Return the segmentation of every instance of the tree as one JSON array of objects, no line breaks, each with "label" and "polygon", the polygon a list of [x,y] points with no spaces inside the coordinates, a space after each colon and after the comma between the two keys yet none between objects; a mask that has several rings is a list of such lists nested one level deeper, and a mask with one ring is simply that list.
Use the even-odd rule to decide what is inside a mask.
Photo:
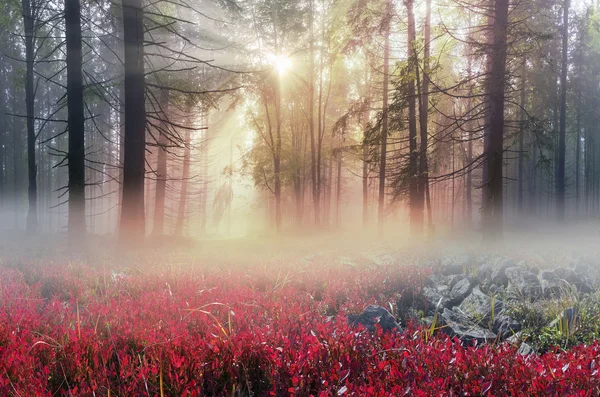
[{"label": "tree", "polygon": [[556,180],[557,208],[558,221],[565,222],[565,173],[566,135],[567,87],[568,59],[569,15],[569,4],[570,0],[564,0],[563,13],[562,50],[562,56],[560,80],[560,118],[558,152]]},{"label": "tree", "polygon": [[483,187],[484,191],[483,214],[484,238],[489,239],[497,238],[502,235],[503,211],[503,155],[505,83],[507,49],[507,35],[509,0],[494,0],[493,17],[492,45],[489,50],[490,64],[490,71],[486,83],[489,102],[489,131],[488,144],[485,148],[487,175]]},{"label": "tree", "polygon": [[24,25],[26,59],[25,95],[27,126],[28,184],[29,182],[28,193],[29,207],[27,217],[26,228],[29,233],[36,233],[38,226],[37,191],[37,167],[35,155],[35,147],[36,137],[34,123],[35,116],[34,107],[35,96],[34,87],[35,26],[38,10],[38,5],[36,0],[22,0],[22,6]]},{"label": "tree", "polygon": [[68,166],[69,180],[68,184],[69,198],[69,232],[70,238],[77,240],[84,234],[86,229],[85,220],[85,122],[83,96],[82,62],[81,15],[80,0],[65,0],[65,25],[67,56],[67,88],[69,145],[68,152]]},{"label": "tree", "polygon": [[385,217],[385,199],[386,177],[387,149],[387,142],[389,131],[389,108],[388,104],[389,98],[389,78],[390,48],[390,28],[392,13],[392,7],[391,0],[386,1],[386,10],[383,23],[384,46],[383,69],[383,89],[382,93],[383,103],[382,112],[381,137],[379,180],[378,211],[379,232],[383,234],[383,225]]},{"label": "tree", "polygon": [[144,208],[145,153],[146,141],[145,133],[146,123],[145,96],[144,51],[144,33],[142,0],[123,0],[123,27],[125,52],[124,56],[125,78],[124,82],[125,100],[125,116],[122,208],[120,226],[120,235],[122,240],[136,243],[141,241],[145,235]]}]

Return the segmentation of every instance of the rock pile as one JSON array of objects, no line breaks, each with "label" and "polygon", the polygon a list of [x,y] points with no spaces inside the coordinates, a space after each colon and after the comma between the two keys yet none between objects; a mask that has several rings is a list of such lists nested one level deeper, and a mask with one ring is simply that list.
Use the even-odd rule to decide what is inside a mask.
[{"label": "rock pile", "polygon": [[[445,259],[442,263],[441,270],[428,278],[421,294],[417,296],[413,292],[397,301],[398,317],[404,321],[409,317],[408,312],[419,311],[425,317],[421,320],[426,324],[436,323],[437,328],[466,342],[483,342],[508,339],[521,331],[524,319],[518,318],[509,309],[517,302],[534,302],[550,299],[557,299],[576,293],[586,294],[598,289],[600,285],[600,272],[594,267],[581,262],[572,266],[540,271],[536,268],[504,258],[494,258],[481,261],[466,257]],[[362,324],[368,329],[374,332],[376,322],[386,331],[401,329],[394,316],[382,307],[371,305],[361,314],[348,317],[351,324]]]}]

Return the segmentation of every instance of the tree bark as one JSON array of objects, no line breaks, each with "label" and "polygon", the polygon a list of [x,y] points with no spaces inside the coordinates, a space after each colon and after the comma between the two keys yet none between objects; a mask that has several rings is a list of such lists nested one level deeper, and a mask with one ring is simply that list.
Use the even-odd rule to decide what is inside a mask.
[{"label": "tree bark", "polygon": [[565,222],[565,163],[566,141],[566,93],[568,62],[568,42],[569,4],[570,0],[564,0],[562,51],[562,57],[560,81],[560,117],[558,151],[558,163],[556,176],[557,196],[557,215],[559,222]]},{"label": "tree bark", "polygon": [[524,138],[525,130],[524,130],[526,114],[525,110],[526,92],[526,68],[527,60],[523,58],[523,63],[521,73],[520,113],[519,143],[518,164],[518,212],[522,214],[523,212],[523,195],[524,173]]},{"label": "tree bark", "polygon": [[[415,80],[411,78],[408,83],[408,90],[407,94],[408,108],[409,140],[409,198],[410,222],[411,232],[419,234],[422,232],[423,222],[423,202],[420,198],[419,191],[419,167],[418,163],[419,157],[419,152],[417,146],[417,132],[416,105],[415,96],[416,98]],[[416,54],[413,47],[416,39],[415,24],[413,9],[413,0],[405,0],[408,18],[408,35],[407,39],[408,43],[408,61],[416,63]]]},{"label": "tree bark", "polygon": [[123,25],[125,49],[125,119],[122,210],[120,226],[120,239],[132,243],[138,243],[142,241],[145,235],[144,200],[145,156],[145,131],[146,123],[145,100],[144,59],[144,34],[142,0],[123,0]]},{"label": "tree bark", "polygon": [[428,154],[428,126],[430,78],[429,74],[431,43],[431,0],[426,0],[426,11],[424,31],[424,46],[423,75],[423,81],[421,103],[422,107],[420,111],[421,117],[421,132],[420,169],[420,201],[423,202],[423,195],[424,197],[428,215],[427,220],[428,229],[431,233],[433,226],[431,207],[431,202],[429,192],[429,177]]},{"label": "tree bark", "polygon": [[26,61],[25,99],[26,105],[27,127],[28,179],[28,197],[29,205],[26,223],[26,228],[27,232],[33,234],[37,232],[38,225],[37,202],[37,168],[35,152],[34,107],[34,50],[35,41],[34,36],[34,19],[31,0],[22,0],[22,6],[24,22]]},{"label": "tree bark", "polygon": [[390,34],[391,12],[392,11],[391,0],[388,0],[386,4],[386,12],[384,18],[386,18],[384,25],[384,57],[383,80],[383,97],[381,137],[380,159],[379,176],[378,207],[378,219],[379,233],[383,234],[383,227],[385,216],[385,196],[386,174],[387,152],[388,125],[389,121],[388,113],[389,91]]},{"label": "tree bark", "polygon": [[68,184],[69,196],[69,209],[68,228],[70,240],[79,241],[86,231],[85,212],[85,123],[83,93],[82,62],[81,13],[80,0],[65,0],[65,26],[67,54],[67,95],[68,117],[68,168],[69,180]]},{"label": "tree bark", "polygon": [[317,174],[316,150],[314,109],[315,103],[314,73],[315,61],[314,36],[314,7],[313,0],[310,0],[309,21],[309,30],[310,34],[309,41],[309,58],[310,56],[308,81],[309,87],[309,123],[311,150],[311,184],[313,200],[315,225],[317,228],[320,223],[320,204],[318,195]]},{"label": "tree bark", "polygon": [[[164,130],[159,131],[159,137],[157,159],[155,202],[153,225],[153,234],[158,236],[164,234],[165,204],[167,177],[168,179],[167,166],[167,151],[168,139],[166,135],[166,131],[168,127],[167,123],[162,122],[162,129]],[[168,117],[169,107],[169,93],[167,89],[162,89],[160,101],[163,114],[165,118]]]},{"label": "tree bark", "polygon": [[487,88],[489,100],[489,142],[485,152],[487,173],[487,179],[483,187],[485,192],[483,207],[484,238],[488,240],[501,238],[503,226],[503,149],[505,92],[508,14],[509,0],[495,0],[493,24],[493,45],[491,49],[491,68],[487,83]]},{"label": "tree bark", "polygon": [[182,177],[182,184],[179,198],[178,211],[175,228],[175,236],[181,237],[183,233],[185,218],[186,204],[188,199],[187,194],[189,185],[190,171],[190,159],[191,131],[186,128],[185,137],[185,142]]}]

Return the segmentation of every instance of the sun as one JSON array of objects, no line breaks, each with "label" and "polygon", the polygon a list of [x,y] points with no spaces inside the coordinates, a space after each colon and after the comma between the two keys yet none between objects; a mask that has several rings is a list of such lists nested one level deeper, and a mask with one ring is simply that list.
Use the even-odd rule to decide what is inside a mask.
[{"label": "sun", "polygon": [[292,64],[292,60],[285,55],[281,54],[270,54],[268,57],[269,62],[277,72],[280,76],[284,74],[291,68]]}]

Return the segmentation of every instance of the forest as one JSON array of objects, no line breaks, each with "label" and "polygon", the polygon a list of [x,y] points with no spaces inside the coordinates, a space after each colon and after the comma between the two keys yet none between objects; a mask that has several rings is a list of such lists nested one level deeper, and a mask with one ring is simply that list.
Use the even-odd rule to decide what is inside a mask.
[{"label": "forest", "polygon": [[287,396],[600,396],[600,91],[600,2],[593,0],[0,0],[0,396]]},{"label": "forest", "polygon": [[597,5],[592,2],[543,0],[494,1],[232,1],[81,2],[3,1],[0,95],[0,199],[4,229],[46,234],[53,233],[119,235],[138,240],[149,234],[193,237],[293,233],[300,231],[374,228],[407,229],[414,235],[459,229],[474,230],[493,237],[527,219],[559,224],[596,218],[600,201],[599,144],[595,126],[598,120],[599,50]]}]

